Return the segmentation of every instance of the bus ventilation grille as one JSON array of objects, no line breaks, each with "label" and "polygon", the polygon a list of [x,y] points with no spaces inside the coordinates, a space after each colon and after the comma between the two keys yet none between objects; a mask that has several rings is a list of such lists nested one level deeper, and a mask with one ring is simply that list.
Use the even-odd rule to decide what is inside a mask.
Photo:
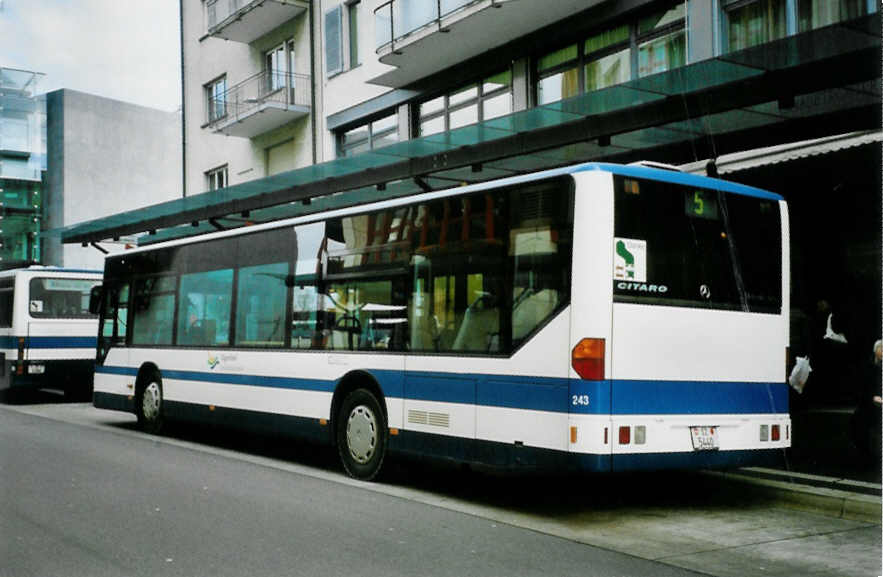
[{"label": "bus ventilation grille", "polygon": [[438,427],[449,428],[450,424],[450,414],[431,412],[416,410],[409,410],[408,415],[408,422],[412,424],[428,425]]}]

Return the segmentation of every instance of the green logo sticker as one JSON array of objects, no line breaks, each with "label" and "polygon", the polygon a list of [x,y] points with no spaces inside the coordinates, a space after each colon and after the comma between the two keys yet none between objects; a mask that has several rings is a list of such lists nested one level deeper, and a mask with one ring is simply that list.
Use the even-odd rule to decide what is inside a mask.
[{"label": "green logo sticker", "polygon": [[614,263],[613,278],[619,280],[630,280],[640,282],[646,282],[646,270],[647,266],[646,257],[646,241],[637,239],[614,238]]}]

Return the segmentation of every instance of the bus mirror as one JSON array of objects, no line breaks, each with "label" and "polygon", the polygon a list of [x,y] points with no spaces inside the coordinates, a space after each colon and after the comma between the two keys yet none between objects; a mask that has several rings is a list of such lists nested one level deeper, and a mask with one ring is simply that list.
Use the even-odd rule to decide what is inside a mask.
[{"label": "bus mirror", "polygon": [[89,305],[89,309],[90,314],[97,315],[100,313],[102,297],[102,285],[93,286],[90,292]]},{"label": "bus mirror", "polygon": [[290,274],[286,276],[285,281],[285,286],[289,288],[295,287],[296,286],[295,281],[295,276],[292,274]]}]

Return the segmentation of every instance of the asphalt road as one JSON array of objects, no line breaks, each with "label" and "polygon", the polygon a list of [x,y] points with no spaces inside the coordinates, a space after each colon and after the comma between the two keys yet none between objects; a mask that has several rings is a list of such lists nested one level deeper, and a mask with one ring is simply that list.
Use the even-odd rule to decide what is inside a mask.
[{"label": "asphalt road", "polygon": [[133,434],[124,424],[119,431],[84,427],[9,410],[0,410],[0,482],[0,575],[7,577],[170,575],[201,576],[376,575],[381,576],[548,575],[696,575],[690,571],[377,492],[350,482],[340,483]]},{"label": "asphalt road", "polygon": [[364,483],[344,477],[331,449],[205,427],[175,427],[158,438],[138,432],[133,415],[95,409],[88,404],[52,402],[57,396],[45,395],[18,406],[0,407],[0,577],[72,575],[513,575],[711,575],[722,577],[811,575],[841,577],[881,575],[880,523],[873,518],[802,509],[744,484],[696,473],[649,473],[597,477],[547,474],[530,476],[467,471],[455,466],[390,459],[382,482]]}]

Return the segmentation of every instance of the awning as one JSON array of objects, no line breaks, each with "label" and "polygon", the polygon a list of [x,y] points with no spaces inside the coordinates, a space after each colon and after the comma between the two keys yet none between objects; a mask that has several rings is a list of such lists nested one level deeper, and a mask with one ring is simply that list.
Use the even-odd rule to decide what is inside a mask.
[{"label": "awning", "polygon": [[660,151],[680,146],[695,158],[707,157],[708,143],[718,150],[724,141],[735,143],[746,140],[759,145],[773,144],[794,133],[818,136],[840,130],[868,130],[880,127],[880,15],[876,14],[815,30],[590,93],[446,132],[393,144],[375,150],[188,197],[77,224],[55,231],[65,243],[94,242],[136,234],[141,244],[300,215],[389,198],[591,160],[621,160],[650,159]]},{"label": "awning", "polygon": [[[870,144],[883,142],[883,129],[845,134],[755,149],[723,155],[715,160],[718,174],[724,174],[821,155],[846,149],[858,147]],[[691,173],[705,175],[709,158],[679,166],[683,171]]]}]

